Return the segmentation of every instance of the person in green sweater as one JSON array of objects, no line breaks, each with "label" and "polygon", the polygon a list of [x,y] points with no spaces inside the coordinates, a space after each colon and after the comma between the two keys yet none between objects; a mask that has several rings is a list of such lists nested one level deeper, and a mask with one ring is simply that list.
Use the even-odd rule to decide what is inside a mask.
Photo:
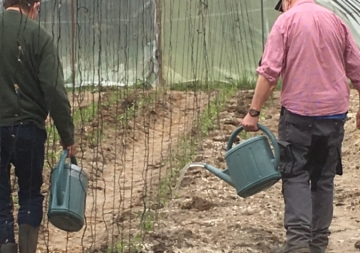
[{"label": "person in green sweater", "polygon": [[[3,0],[3,6],[6,10],[0,14],[0,137],[0,253],[16,253],[19,245],[20,253],[36,253],[39,228],[43,215],[43,203],[44,197],[41,193],[41,187],[43,183],[42,173],[44,164],[46,133],[45,124],[48,114],[52,118],[59,134],[64,149],[68,149],[68,157],[75,156],[77,147],[74,140],[74,128],[70,105],[64,85],[62,66],[52,36],[35,21],[38,15],[41,0]],[[12,204],[10,178],[10,169],[11,163],[14,167],[19,187],[18,197],[19,209],[18,215],[19,233],[18,244],[16,244],[14,232],[14,218],[12,212]]]}]

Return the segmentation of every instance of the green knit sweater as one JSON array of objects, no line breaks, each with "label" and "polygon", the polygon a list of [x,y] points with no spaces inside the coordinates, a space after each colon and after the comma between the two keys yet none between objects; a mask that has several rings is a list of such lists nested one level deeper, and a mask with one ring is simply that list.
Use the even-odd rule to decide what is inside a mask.
[{"label": "green knit sweater", "polygon": [[74,142],[74,127],[71,115],[70,105],[64,85],[64,80],[62,67],[55,44],[51,35],[35,21],[29,19],[26,15],[14,10],[7,10],[0,15],[0,127],[17,125],[23,123],[31,122],[44,129],[46,119],[49,114],[53,120],[62,141],[64,145],[72,145]]}]

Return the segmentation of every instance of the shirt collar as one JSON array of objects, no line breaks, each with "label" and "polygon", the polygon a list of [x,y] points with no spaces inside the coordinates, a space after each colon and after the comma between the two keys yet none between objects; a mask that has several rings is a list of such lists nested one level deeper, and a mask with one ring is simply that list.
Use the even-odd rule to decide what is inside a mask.
[{"label": "shirt collar", "polygon": [[313,0],[299,0],[292,6],[294,7],[298,5],[300,5],[306,3],[315,3],[315,1]]}]

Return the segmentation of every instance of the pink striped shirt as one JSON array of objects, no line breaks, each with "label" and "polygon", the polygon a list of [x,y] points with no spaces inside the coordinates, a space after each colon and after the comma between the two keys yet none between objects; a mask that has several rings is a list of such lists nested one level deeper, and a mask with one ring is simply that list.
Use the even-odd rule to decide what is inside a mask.
[{"label": "pink striped shirt", "polygon": [[281,104],[291,112],[306,116],[326,116],[344,113],[349,110],[349,101],[350,91],[347,79],[349,77],[355,89],[360,90],[360,52],[347,26],[334,14],[325,8],[316,4],[313,0],[299,0],[291,9],[279,16],[270,32],[264,52],[261,65],[257,69],[257,73],[263,76],[272,83],[276,83],[281,75],[283,82],[281,94]]}]

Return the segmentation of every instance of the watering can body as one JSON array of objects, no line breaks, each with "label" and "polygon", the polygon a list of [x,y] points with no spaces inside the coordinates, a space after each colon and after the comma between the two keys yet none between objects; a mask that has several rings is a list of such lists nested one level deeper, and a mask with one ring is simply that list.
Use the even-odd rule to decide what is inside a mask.
[{"label": "watering can body", "polygon": [[274,148],[274,155],[271,149],[268,139],[264,136],[258,136],[250,138],[233,147],[233,143],[236,137],[244,128],[240,127],[233,132],[229,139],[225,156],[225,161],[227,165],[227,169],[221,170],[205,163],[204,167],[218,177],[234,187],[236,190],[238,195],[244,198],[248,197],[265,190],[269,188],[281,179],[281,174],[278,169],[280,158],[280,152],[278,144],[274,136],[269,129],[259,124],[259,129],[261,130],[269,137]]},{"label": "watering can body", "polygon": [[49,203],[48,216],[49,222],[56,227],[64,231],[71,232],[77,232],[83,227],[85,218],[86,199],[88,184],[88,177],[84,171],[77,166],[76,158],[72,157],[71,159],[71,163],[65,163],[68,151],[64,150],[59,162],[52,172],[51,177],[51,183]]}]

